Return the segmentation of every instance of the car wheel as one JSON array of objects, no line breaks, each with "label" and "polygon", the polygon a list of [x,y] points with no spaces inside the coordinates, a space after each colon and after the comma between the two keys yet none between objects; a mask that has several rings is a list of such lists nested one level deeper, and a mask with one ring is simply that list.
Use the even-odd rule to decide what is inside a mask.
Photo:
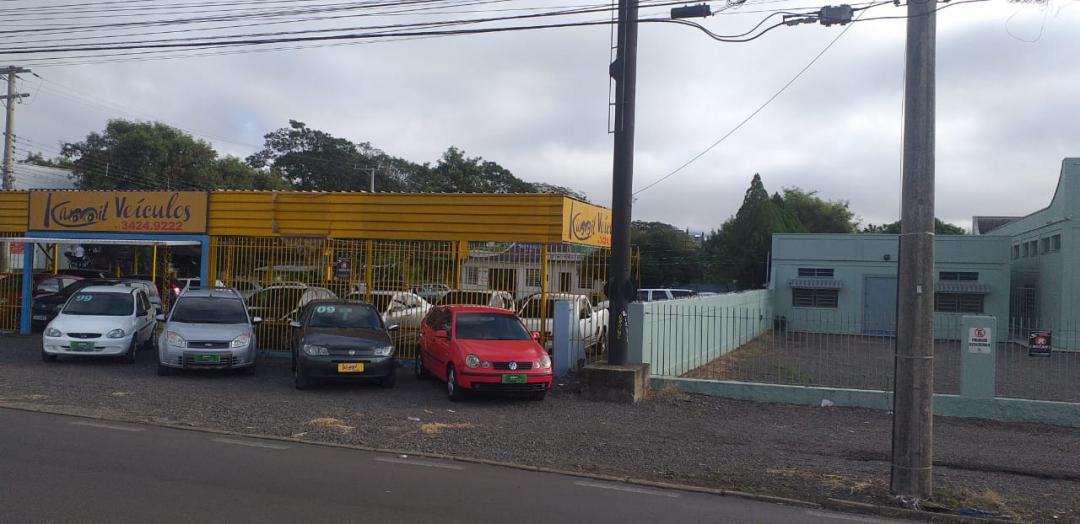
[{"label": "car wheel", "polygon": [[174,373],[174,369],[164,365],[159,362],[157,366],[157,376],[169,376]]},{"label": "car wheel", "polygon": [[449,365],[447,372],[447,391],[449,399],[455,402],[463,400],[465,397],[464,392],[457,382],[457,378],[456,371],[453,365]]},{"label": "car wheel", "polygon": [[295,388],[299,390],[306,390],[311,389],[314,385],[313,380],[305,375],[299,363],[296,363],[293,367],[293,376]]},{"label": "car wheel", "polygon": [[44,351],[44,348],[41,352],[42,358],[43,361],[49,363],[56,362],[58,358],[56,354],[50,354]]},{"label": "car wheel", "polygon": [[132,340],[132,342],[126,353],[122,357],[124,361],[129,364],[134,364],[136,361],[137,340]]},{"label": "car wheel", "polygon": [[531,400],[536,401],[542,401],[545,399],[547,391],[543,390],[541,391],[533,392],[530,397]]},{"label": "car wheel", "polygon": [[394,387],[396,383],[396,370],[391,372],[391,374],[383,378],[380,382],[380,386],[384,388],[390,389]]},{"label": "car wheel", "polygon": [[419,345],[416,349],[416,355],[414,363],[414,375],[418,380],[422,380],[429,377],[429,375],[423,366],[422,356],[420,350]]}]

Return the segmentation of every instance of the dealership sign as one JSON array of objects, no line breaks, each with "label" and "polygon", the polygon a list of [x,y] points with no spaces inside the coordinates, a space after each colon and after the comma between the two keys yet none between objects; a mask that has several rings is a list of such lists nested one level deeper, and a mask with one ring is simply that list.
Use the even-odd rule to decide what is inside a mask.
[{"label": "dealership sign", "polygon": [[584,203],[567,198],[568,205],[564,205],[564,225],[563,238],[565,242],[601,247],[610,247],[612,222],[611,211],[602,207]]},{"label": "dealership sign", "polygon": [[79,191],[33,191],[30,195],[30,204],[28,229],[32,231],[105,232],[140,233],[206,233],[207,193],[191,191],[173,192]]}]

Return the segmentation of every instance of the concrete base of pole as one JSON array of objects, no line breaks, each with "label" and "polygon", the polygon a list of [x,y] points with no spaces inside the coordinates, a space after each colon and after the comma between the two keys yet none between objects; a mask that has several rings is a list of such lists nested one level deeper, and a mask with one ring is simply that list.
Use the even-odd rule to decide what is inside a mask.
[{"label": "concrete base of pole", "polygon": [[649,364],[635,364],[615,365],[603,363],[585,365],[581,371],[582,388],[581,393],[583,397],[589,400],[623,403],[637,403],[646,397],[649,386]]}]

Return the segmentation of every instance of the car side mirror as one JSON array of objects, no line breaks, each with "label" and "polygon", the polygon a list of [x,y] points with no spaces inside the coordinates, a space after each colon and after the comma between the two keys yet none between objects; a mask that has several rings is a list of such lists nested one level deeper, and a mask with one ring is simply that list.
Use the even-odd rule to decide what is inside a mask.
[{"label": "car side mirror", "polygon": [[164,322],[166,319],[164,314],[159,314],[155,316],[156,320],[160,322]]},{"label": "car side mirror", "polygon": [[401,325],[395,324],[388,326],[387,330],[389,331],[387,332],[394,332],[399,330]]},{"label": "car side mirror", "polygon": [[301,328],[302,324],[298,321],[293,320],[289,322],[289,325],[293,328]]},{"label": "car side mirror", "polygon": [[256,316],[252,318],[252,324],[259,324],[263,322],[263,319],[260,317]]},{"label": "car side mirror", "polygon": [[433,335],[433,336],[437,338],[448,339],[449,335],[447,330],[436,330]]},{"label": "car side mirror", "polygon": [[532,339],[538,342],[541,338],[541,333],[538,331],[532,331],[530,334]]}]

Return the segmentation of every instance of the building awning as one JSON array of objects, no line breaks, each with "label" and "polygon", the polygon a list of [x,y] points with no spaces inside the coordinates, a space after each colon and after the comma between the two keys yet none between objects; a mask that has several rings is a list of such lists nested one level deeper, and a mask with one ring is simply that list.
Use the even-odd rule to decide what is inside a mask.
[{"label": "building awning", "polygon": [[939,293],[962,294],[989,294],[991,288],[986,284],[975,281],[938,281],[935,286],[935,291]]},{"label": "building awning", "polygon": [[842,281],[837,279],[829,278],[795,278],[788,281],[791,288],[806,289],[835,289],[837,290],[842,288]]}]

